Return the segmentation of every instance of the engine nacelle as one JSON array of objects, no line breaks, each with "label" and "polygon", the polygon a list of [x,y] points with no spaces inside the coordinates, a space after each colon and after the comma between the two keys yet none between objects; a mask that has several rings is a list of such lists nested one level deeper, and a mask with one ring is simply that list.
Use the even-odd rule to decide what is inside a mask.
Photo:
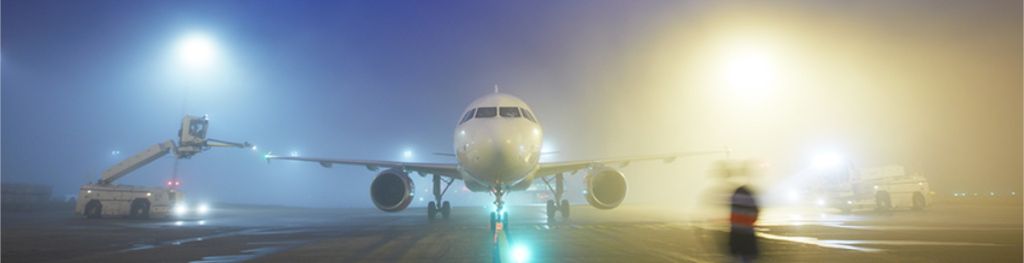
[{"label": "engine nacelle", "polygon": [[626,181],[624,175],[619,171],[615,169],[606,167],[591,170],[585,177],[585,181],[587,189],[586,199],[590,205],[599,209],[611,209],[619,206],[624,199],[627,191]]},{"label": "engine nacelle", "polygon": [[414,193],[415,189],[414,184],[408,174],[399,169],[389,169],[377,175],[371,184],[370,189],[371,198],[375,206],[379,209],[388,212],[395,212],[403,210],[409,206],[414,198]]}]

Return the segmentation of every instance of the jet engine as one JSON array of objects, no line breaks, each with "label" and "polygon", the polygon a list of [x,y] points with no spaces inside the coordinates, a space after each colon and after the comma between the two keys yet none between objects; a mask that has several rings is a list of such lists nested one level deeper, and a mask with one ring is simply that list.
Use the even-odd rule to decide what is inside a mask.
[{"label": "jet engine", "polygon": [[591,170],[585,177],[585,183],[587,188],[586,199],[590,205],[599,209],[611,209],[616,207],[624,200],[627,189],[625,177],[621,172],[615,169],[607,167],[602,167]]},{"label": "jet engine", "polygon": [[414,184],[408,174],[399,169],[389,169],[378,174],[372,182],[370,192],[373,203],[379,209],[388,212],[395,212],[403,210],[409,206],[413,199],[415,189]]}]

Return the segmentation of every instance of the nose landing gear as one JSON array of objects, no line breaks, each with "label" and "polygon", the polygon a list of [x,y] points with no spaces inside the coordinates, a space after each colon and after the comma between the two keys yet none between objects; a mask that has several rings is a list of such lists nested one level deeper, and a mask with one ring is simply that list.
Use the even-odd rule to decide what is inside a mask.
[{"label": "nose landing gear", "polygon": [[498,230],[498,223],[501,223],[501,229],[507,231],[508,223],[508,211],[503,211],[499,214],[498,212],[494,211],[490,213],[490,229],[492,234]]},{"label": "nose landing gear", "polygon": [[490,212],[490,229],[493,234],[497,228],[497,223],[501,222],[502,229],[507,229],[508,225],[508,212],[503,210],[504,201],[502,199],[505,192],[500,186],[493,188],[492,193],[495,197],[495,201],[496,211]]}]

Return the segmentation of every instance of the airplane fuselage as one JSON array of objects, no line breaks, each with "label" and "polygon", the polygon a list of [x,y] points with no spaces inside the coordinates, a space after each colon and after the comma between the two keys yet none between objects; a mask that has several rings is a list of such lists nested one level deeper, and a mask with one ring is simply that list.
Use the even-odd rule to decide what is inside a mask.
[{"label": "airplane fuselage", "polygon": [[[531,178],[533,173],[537,170],[543,141],[543,131],[528,105],[520,99],[507,94],[493,93],[473,101],[464,111],[454,132],[454,148],[460,172],[468,185],[473,184],[484,186],[489,190],[504,189]],[[486,189],[471,189],[478,192]]]}]

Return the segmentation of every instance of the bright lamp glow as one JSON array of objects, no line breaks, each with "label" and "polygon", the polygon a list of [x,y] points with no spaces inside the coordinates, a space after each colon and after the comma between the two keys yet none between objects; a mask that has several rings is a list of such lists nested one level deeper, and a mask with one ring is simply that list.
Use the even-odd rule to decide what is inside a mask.
[{"label": "bright lamp glow", "polygon": [[791,202],[798,202],[800,199],[800,193],[797,191],[792,189],[788,191],[786,196],[788,201]]},{"label": "bright lamp glow", "polygon": [[206,69],[213,65],[216,59],[217,53],[217,48],[213,39],[207,35],[202,33],[190,33],[181,39],[178,44],[176,50],[177,56],[182,64],[188,69],[195,70]]},{"label": "bright lamp glow", "polygon": [[189,209],[188,208],[186,204],[176,204],[173,209],[173,213],[178,216],[181,216],[187,214]]},{"label": "bright lamp glow", "polygon": [[833,169],[838,167],[842,164],[844,160],[842,156],[836,153],[826,153],[817,156],[814,158],[813,163],[814,167],[818,169]]},{"label": "bright lamp glow", "polygon": [[204,203],[202,204],[200,204],[197,208],[197,213],[201,214],[206,214],[208,213],[210,209],[208,205]]},{"label": "bright lamp glow", "polygon": [[513,262],[528,262],[530,257],[530,252],[525,246],[521,245],[517,245],[512,248],[511,252],[511,256],[513,260]]},{"label": "bright lamp glow", "polygon": [[718,82],[732,90],[734,96],[747,97],[762,97],[763,93],[778,85],[779,79],[779,64],[777,56],[767,43],[762,44],[752,40],[735,40],[736,43],[725,45],[718,60],[717,74]]}]

